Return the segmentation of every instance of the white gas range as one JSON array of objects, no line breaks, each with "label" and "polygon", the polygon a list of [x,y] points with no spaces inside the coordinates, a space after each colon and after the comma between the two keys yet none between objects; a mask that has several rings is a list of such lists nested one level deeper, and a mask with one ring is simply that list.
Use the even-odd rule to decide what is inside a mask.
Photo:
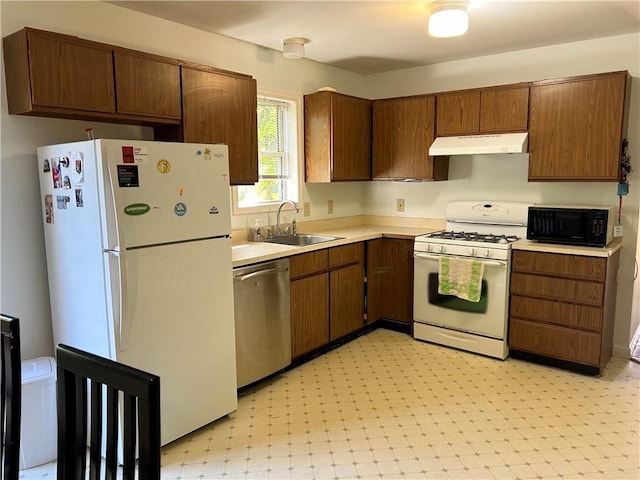
[{"label": "white gas range", "polygon": [[[485,201],[453,201],[448,203],[446,217],[447,221],[446,230],[427,234],[416,237],[414,245],[414,338],[503,359],[508,356],[507,335],[511,247],[512,243],[526,237],[527,218],[529,203]],[[454,295],[441,294],[441,264],[444,257],[463,260],[474,261],[476,267],[480,262],[483,269],[479,299],[471,301]]]}]

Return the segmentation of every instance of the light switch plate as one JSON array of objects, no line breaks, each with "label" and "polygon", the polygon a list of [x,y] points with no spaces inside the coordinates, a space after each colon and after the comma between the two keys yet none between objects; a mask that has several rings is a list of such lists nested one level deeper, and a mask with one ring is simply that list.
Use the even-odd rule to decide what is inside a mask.
[{"label": "light switch plate", "polygon": [[311,216],[310,215],[310,202],[304,202],[303,207],[303,213],[305,217]]},{"label": "light switch plate", "polygon": [[397,199],[396,210],[398,212],[404,212],[405,208],[405,199]]},{"label": "light switch plate", "polygon": [[328,214],[333,214],[334,210],[334,204],[333,200],[328,200],[327,204],[328,210]]}]

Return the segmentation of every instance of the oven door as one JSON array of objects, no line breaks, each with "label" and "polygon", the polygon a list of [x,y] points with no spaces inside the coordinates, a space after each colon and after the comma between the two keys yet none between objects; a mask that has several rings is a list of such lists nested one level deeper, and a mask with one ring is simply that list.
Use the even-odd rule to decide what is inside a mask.
[{"label": "oven door", "polygon": [[414,252],[414,321],[418,322],[477,334],[498,339],[505,339],[507,320],[508,290],[509,269],[507,261],[497,260],[482,260],[485,264],[485,271],[483,276],[481,297],[479,302],[472,302],[449,295],[442,295],[438,293],[438,284],[439,258],[443,255],[437,255],[419,252]]}]

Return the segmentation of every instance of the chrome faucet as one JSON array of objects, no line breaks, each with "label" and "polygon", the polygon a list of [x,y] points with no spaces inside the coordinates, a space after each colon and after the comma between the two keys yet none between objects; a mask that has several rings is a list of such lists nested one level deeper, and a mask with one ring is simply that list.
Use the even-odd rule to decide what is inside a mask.
[{"label": "chrome faucet", "polygon": [[[282,234],[280,224],[280,217],[281,211],[284,205],[288,203],[292,205],[295,209],[297,214],[298,212],[299,214],[299,209],[297,205],[294,201],[290,200],[283,200],[285,201],[281,202],[278,208],[277,213],[276,227],[275,231],[275,235],[280,235]],[[296,232],[291,232],[294,233]]]}]

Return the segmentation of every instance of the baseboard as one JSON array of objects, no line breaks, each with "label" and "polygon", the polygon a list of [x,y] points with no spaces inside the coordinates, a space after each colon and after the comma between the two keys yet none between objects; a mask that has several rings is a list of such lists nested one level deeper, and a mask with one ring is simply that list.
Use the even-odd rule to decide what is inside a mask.
[{"label": "baseboard", "polygon": [[514,359],[519,359],[531,362],[572,371],[583,374],[593,376],[598,376],[602,373],[599,367],[587,366],[568,361],[560,360],[544,356],[516,350],[510,350],[509,356]]}]

